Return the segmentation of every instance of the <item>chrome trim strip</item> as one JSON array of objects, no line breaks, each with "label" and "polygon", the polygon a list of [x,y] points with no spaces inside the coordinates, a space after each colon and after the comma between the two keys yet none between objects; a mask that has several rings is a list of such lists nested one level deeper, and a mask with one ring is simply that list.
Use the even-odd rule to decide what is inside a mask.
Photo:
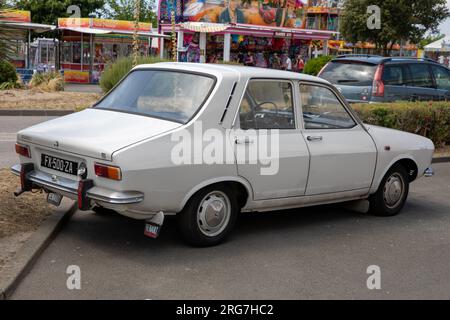
[{"label": "chrome trim strip", "polygon": [[17,164],[15,165],[10,168],[11,172],[12,173],[17,176],[20,176],[21,166],[20,164]]},{"label": "chrome trim strip", "polygon": [[[57,177],[57,180],[53,180],[51,175],[38,170],[34,170],[27,175],[27,178],[37,185],[51,190],[52,191],[61,193],[67,197],[77,199],[78,181],[61,177]],[[144,194],[136,191],[116,191],[95,186],[88,191],[87,194],[88,198],[94,200],[112,204],[119,204],[123,205],[141,203],[144,199]],[[11,168],[11,172],[16,175],[20,175],[21,165],[17,164]]]}]

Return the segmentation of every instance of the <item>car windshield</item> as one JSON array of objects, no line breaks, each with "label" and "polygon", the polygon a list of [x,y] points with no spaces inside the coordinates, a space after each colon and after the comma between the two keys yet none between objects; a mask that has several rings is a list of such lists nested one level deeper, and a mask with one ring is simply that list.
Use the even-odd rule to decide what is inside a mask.
[{"label": "car windshield", "polygon": [[132,72],[111,92],[93,108],[107,109],[144,115],[182,123],[186,123],[192,118],[202,105],[207,98],[214,85],[215,81],[212,77],[176,71],[150,70],[137,70]]},{"label": "car windshield", "polygon": [[354,61],[334,61],[329,63],[321,74],[320,77],[328,81],[333,84],[341,85],[356,86],[372,86],[373,80],[375,73],[376,69],[376,65],[363,63]]}]

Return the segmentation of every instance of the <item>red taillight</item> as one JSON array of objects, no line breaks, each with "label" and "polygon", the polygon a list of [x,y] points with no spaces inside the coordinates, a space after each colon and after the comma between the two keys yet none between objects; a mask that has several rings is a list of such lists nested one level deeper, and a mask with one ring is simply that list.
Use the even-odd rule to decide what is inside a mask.
[{"label": "red taillight", "polygon": [[121,170],[119,167],[111,166],[95,163],[94,168],[96,176],[110,179],[118,181],[122,179]]},{"label": "red taillight", "polygon": [[382,77],[384,69],[384,67],[383,65],[379,65],[376,71],[374,78],[373,84],[372,95],[378,97],[384,97],[385,91],[385,86],[383,80],[382,82]]},{"label": "red taillight", "polygon": [[29,147],[24,145],[16,144],[15,145],[15,149],[16,153],[25,157],[30,158],[31,158],[31,155]]}]

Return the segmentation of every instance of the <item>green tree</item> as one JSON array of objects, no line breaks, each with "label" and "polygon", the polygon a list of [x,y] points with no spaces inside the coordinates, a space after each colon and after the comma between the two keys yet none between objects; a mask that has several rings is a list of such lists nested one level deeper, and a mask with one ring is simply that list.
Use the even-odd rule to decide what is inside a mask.
[{"label": "green tree", "polygon": [[73,13],[67,12],[68,7],[74,5],[79,7],[81,17],[87,17],[91,14],[94,14],[104,7],[106,0],[33,0],[13,0],[14,6],[18,9],[31,11],[32,21],[36,23],[51,24],[56,24],[58,18],[71,16]]},{"label": "green tree", "polygon": [[[393,45],[402,41],[409,41],[418,44],[427,32],[436,32],[441,22],[450,16],[450,11],[445,0],[346,0],[344,4],[344,9],[341,17],[340,32],[345,39],[352,42],[365,41],[375,43],[378,49],[382,49],[385,55],[389,55]],[[367,23],[373,13],[368,13],[368,7],[374,5],[378,6],[381,10],[380,14],[381,28],[372,29],[368,27]]]},{"label": "green tree", "polygon": [[[135,21],[134,10],[135,0],[106,0],[107,5],[103,13],[104,17],[118,20],[122,20]],[[145,22],[152,23],[154,27],[156,27],[157,17],[155,4],[155,0],[140,0],[140,11],[139,22]]]},{"label": "green tree", "polygon": [[[0,61],[6,59],[10,57],[14,54],[14,44],[11,42],[12,34],[10,30],[1,24],[0,25]],[[5,10],[9,8],[5,0],[0,0],[0,21],[4,15]]]}]

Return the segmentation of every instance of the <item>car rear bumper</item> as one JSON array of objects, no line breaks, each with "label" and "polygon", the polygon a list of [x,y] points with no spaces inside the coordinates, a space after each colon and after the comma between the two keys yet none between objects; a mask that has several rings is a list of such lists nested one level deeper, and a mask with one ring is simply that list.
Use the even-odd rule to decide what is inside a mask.
[{"label": "car rear bumper", "polygon": [[[52,175],[38,170],[34,170],[27,173],[25,179],[31,182],[35,185],[49,191],[54,192],[75,200],[78,200],[78,191],[79,181],[69,179]],[[136,191],[116,191],[100,187],[94,186],[86,191],[86,197],[90,200],[96,201],[113,205],[123,205],[136,204],[142,202],[144,199],[144,194]],[[19,163],[11,168],[11,172],[20,177],[22,167]]]}]

